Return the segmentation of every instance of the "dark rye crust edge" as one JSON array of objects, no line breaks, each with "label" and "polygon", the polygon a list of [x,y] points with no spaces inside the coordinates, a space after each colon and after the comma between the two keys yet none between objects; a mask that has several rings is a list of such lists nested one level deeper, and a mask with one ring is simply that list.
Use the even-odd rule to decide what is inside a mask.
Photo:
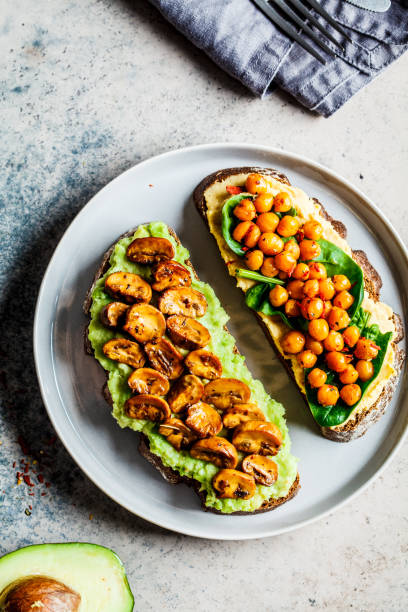
[{"label": "dark rye crust edge", "polygon": [[[201,502],[202,510],[227,516],[236,515],[244,515],[261,513],[270,511],[288,501],[295,496],[300,488],[299,475],[298,474],[287,495],[283,497],[266,501],[256,510],[251,512],[239,511],[227,514],[205,505],[206,495],[205,491],[201,491],[201,482],[181,475],[176,471],[169,467],[164,465],[160,457],[150,451],[148,437],[141,433],[138,449],[141,455],[152,465],[157,469],[165,480],[170,484],[178,484],[183,483],[192,488],[197,494]],[[92,293],[96,283],[108,270],[110,265],[109,260],[115,246],[117,242],[123,238],[133,236],[137,229],[137,227],[119,236],[117,240],[105,253],[95,274],[91,285],[86,295],[83,307],[83,312],[91,320],[90,312],[92,301]],[[94,353],[88,337],[89,329],[89,322],[84,329],[84,349],[87,354],[94,357]],[[106,379],[102,389],[102,394],[107,403],[113,406],[113,401],[107,384],[109,375],[104,369]],[[170,233],[178,245],[182,244],[172,228],[168,227]],[[198,276],[190,260],[186,260],[185,264],[189,265],[193,273],[198,281]],[[238,353],[238,349],[234,345],[234,352]]]},{"label": "dark rye crust edge", "polygon": [[[358,413],[343,426],[332,428],[318,426],[323,436],[333,441],[340,442],[348,442],[365,434],[368,428],[382,416],[394,393],[405,359],[405,352],[396,345],[404,338],[404,331],[401,318],[398,314],[394,313],[393,317],[396,333],[392,343],[395,354],[394,363],[395,374],[391,377],[377,400],[363,412]],[[208,228],[206,197],[205,194],[207,189],[217,182],[221,182],[236,174],[246,174],[257,172],[268,175],[290,186],[290,181],[285,175],[274,169],[257,167],[237,167],[223,169],[205,177],[195,189],[193,195],[193,199],[197,209]],[[361,250],[352,250],[353,259],[363,268],[365,288],[370,297],[375,301],[379,301],[382,284],[381,277],[369,261],[365,252]],[[278,357],[291,377],[295,381],[294,375],[290,362],[282,357],[260,316],[255,312],[253,313]],[[342,238],[346,239],[347,229],[344,223],[331,217],[321,203],[314,198],[315,202],[320,206],[322,216],[329,221]],[[306,397],[296,383],[296,385],[308,407]]]}]

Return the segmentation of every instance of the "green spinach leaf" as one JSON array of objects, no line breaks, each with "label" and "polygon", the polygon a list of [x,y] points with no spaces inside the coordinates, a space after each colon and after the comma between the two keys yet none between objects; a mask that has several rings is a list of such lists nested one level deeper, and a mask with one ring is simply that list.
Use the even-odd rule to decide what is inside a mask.
[{"label": "green spinach leaf", "polygon": [[222,211],[222,232],[225,240],[231,250],[238,255],[242,257],[245,255],[245,251],[237,241],[233,239],[232,234],[234,229],[239,221],[233,214],[233,210],[240,201],[244,199],[251,199],[254,197],[249,194],[243,193],[234,195],[227,200],[223,206]]}]

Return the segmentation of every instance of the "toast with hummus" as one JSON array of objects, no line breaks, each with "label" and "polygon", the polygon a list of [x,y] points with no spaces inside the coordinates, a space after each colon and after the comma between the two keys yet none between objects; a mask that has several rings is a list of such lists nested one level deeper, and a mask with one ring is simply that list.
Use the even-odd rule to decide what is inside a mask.
[{"label": "toast with hummus", "polygon": [[290,453],[290,441],[282,405],[268,396],[260,382],[253,379],[235,345],[235,341],[225,327],[228,318],[212,288],[198,279],[189,259],[189,254],[169,227],[159,221],[140,226],[122,236],[105,254],[84,303],[84,312],[90,318],[85,335],[86,352],[95,357],[107,374],[103,392],[120,427],[128,427],[141,434],[139,452],[157,468],[167,481],[174,484],[182,482],[194,488],[201,500],[203,509],[222,514],[243,514],[270,511],[293,497],[299,488],[296,458]]},{"label": "toast with hummus", "polygon": [[252,310],[280,359],[297,385],[323,435],[334,441],[347,442],[364,434],[369,426],[378,420],[385,410],[394,392],[405,356],[398,344],[404,335],[401,319],[390,307],[380,301],[381,278],[361,250],[352,250],[346,241],[346,227],[342,222],[333,219],[318,200],[309,197],[300,189],[292,186],[286,176],[274,169],[243,167],[220,170],[206,177],[196,188],[194,194],[195,205],[217,243],[230,275],[235,277],[237,285],[245,292],[246,303]]}]

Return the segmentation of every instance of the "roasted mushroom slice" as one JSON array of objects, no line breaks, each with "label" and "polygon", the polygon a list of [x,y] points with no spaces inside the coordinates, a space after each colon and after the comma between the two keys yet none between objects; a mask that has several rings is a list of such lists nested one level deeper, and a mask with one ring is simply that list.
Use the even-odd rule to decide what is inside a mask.
[{"label": "roasted mushroom slice", "polygon": [[248,454],[273,455],[277,454],[282,443],[282,434],[278,427],[273,423],[262,421],[248,421],[236,429],[233,434],[232,442],[237,449]]},{"label": "roasted mushroom slice", "polygon": [[138,341],[142,343],[157,341],[165,333],[166,327],[166,322],[162,313],[156,308],[150,304],[142,303],[129,307],[126,317],[126,322],[123,328],[125,331]]},{"label": "roasted mushroom slice", "polygon": [[199,438],[203,438],[215,436],[222,430],[222,424],[221,417],[214,408],[205,403],[200,401],[188,408],[187,413],[187,417],[185,420],[186,424],[196,433]]},{"label": "roasted mushroom slice", "polygon": [[140,346],[136,343],[124,338],[115,338],[105,343],[103,347],[103,351],[106,356],[111,359],[128,365],[134,368],[139,368],[143,366],[146,360],[145,356]]},{"label": "roasted mushroom slice", "polygon": [[152,295],[152,291],[150,285],[139,275],[127,272],[116,272],[109,275],[105,281],[105,288],[107,292],[115,298],[123,300],[128,303],[141,302],[150,302]]},{"label": "roasted mushroom slice", "polygon": [[180,377],[183,372],[183,357],[170,341],[163,337],[155,343],[150,342],[144,345],[145,351],[153,367],[170,379],[175,379]]},{"label": "roasted mushroom slice", "polygon": [[152,395],[163,396],[167,394],[169,390],[169,381],[165,376],[156,370],[147,367],[145,368],[139,368],[133,371],[128,380],[128,384],[131,389],[141,394],[148,394]]},{"label": "roasted mushroom slice", "polygon": [[246,473],[253,476],[257,483],[266,486],[272,486],[277,479],[278,475],[278,468],[276,463],[268,457],[256,454],[251,454],[244,459],[242,463],[242,470]]},{"label": "roasted mushroom slice", "polygon": [[147,420],[158,422],[164,421],[171,416],[171,412],[167,402],[163,399],[157,396],[149,394],[141,394],[129,398],[125,403],[125,413],[131,418]]},{"label": "roasted mushroom slice", "polygon": [[179,378],[173,385],[167,398],[170,407],[173,413],[178,413],[187,407],[198,402],[202,397],[204,390],[204,386],[201,380],[196,376],[188,374]]},{"label": "roasted mushroom slice", "polygon": [[207,301],[202,293],[190,287],[174,287],[165,290],[160,296],[158,302],[159,309],[166,315],[181,315],[198,318],[203,316],[206,312],[207,308]]},{"label": "roasted mushroom slice", "polygon": [[188,448],[197,438],[193,431],[188,427],[180,419],[172,417],[168,419],[159,426],[159,433],[167,438],[171,445],[178,450]]},{"label": "roasted mushroom slice", "polygon": [[236,427],[247,421],[254,420],[266,420],[263,412],[256,404],[250,403],[244,403],[240,404],[236,404],[226,410],[223,414],[223,423],[224,427],[231,429]]},{"label": "roasted mushroom slice", "polygon": [[129,306],[121,302],[116,302],[116,301],[108,304],[101,310],[100,315],[100,319],[103,325],[109,328],[115,328],[124,324],[126,318],[125,316]]},{"label": "roasted mushroom slice", "polygon": [[202,349],[198,349],[189,353],[185,359],[185,365],[191,373],[202,378],[211,380],[220,377],[222,373],[222,365],[220,360],[214,353]]},{"label": "roasted mushroom slice", "polygon": [[136,238],[128,247],[126,253],[127,256],[131,261],[143,264],[152,264],[163,260],[172,259],[174,256],[174,248],[170,241],[164,238],[156,237],[144,237],[142,238]]},{"label": "roasted mushroom slice", "polygon": [[190,287],[192,281],[190,273],[187,268],[175,261],[168,260],[160,262],[153,267],[152,274],[155,281],[152,285],[152,288],[156,291],[162,291],[171,287],[181,286]]},{"label": "roasted mushroom slice", "polygon": [[219,498],[244,499],[242,500],[250,499],[256,493],[256,485],[253,477],[240,471],[233,469],[222,469],[213,477],[212,484]]},{"label": "roasted mushroom slice", "polygon": [[235,468],[238,462],[238,455],[236,449],[229,441],[222,437],[214,436],[215,437],[206,438],[195,442],[190,451],[192,457],[210,462],[222,468]]},{"label": "roasted mushroom slice", "polygon": [[224,410],[236,404],[248,402],[251,393],[249,387],[243,382],[237,379],[231,378],[219,378],[206,384],[204,391],[204,400],[214,405],[219,409]]},{"label": "roasted mushroom slice", "polygon": [[173,315],[167,318],[167,328],[169,336],[176,345],[189,350],[199,349],[205,346],[210,342],[211,337],[207,328],[194,318],[181,315]]}]

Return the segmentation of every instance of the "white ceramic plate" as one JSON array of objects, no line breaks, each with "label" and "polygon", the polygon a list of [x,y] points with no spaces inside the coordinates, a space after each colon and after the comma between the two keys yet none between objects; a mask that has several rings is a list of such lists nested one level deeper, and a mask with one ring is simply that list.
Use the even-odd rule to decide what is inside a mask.
[{"label": "white ceramic plate", "polygon": [[[111,182],[89,202],[71,224],[57,247],[45,274],[38,299],[34,330],[35,357],[38,376],[45,404],[54,427],[69,452],[88,477],[113,499],[132,512],[156,524],[181,533],[213,539],[244,539],[264,537],[295,529],[332,511],[361,491],[386,465],[399,447],[406,429],[408,409],[405,384],[400,385],[386,414],[363,438],[347,444],[333,443],[321,437],[303,401],[284,371],[228,274],[212,239],[193,205],[191,195],[198,182],[209,173],[225,167],[256,165],[276,168],[287,174],[291,182],[322,201],[331,215],[346,222],[350,244],[356,248],[363,248],[383,278],[382,298],[405,317],[408,292],[407,253],[395,232],[380,212],[362,193],[332,171],[300,156],[261,146],[241,144],[217,144],[198,146],[167,153],[140,163]],[[192,261],[202,279],[211,283],[231,318],[229,327],[255,376],[261,379],[270,393],[285,405],[295,455],[300,458],[299,468],[302,488],[293,500],[270,513],[248,516],[222,516],[202,512],[196,495],[184,485],[171,486],[137,453],[138,433],[118,428],[100,392],[105,375],[95,360],[84,354],[83,331],[86,320],[82,312],[82,302],[103,253],[124,232],[141,223],[161,219],[174,228],[191,253]]]}]

